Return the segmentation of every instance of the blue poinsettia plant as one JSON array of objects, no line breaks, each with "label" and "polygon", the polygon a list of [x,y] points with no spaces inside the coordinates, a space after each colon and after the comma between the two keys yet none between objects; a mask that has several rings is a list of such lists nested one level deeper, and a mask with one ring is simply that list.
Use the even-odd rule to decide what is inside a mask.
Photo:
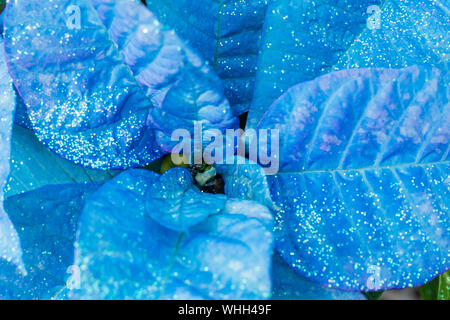
[{"label": "blue poinsettia plant", "polygon": [[146,0],[10,0],[2,12],[2,35],[0,57],[0,182],[2,186],[0,218],[0,299],[366,299],[366,293],[424,285],[448,270],[450,265],[450,153],[449,55],[450,31],[448,2],[433,0]]}]

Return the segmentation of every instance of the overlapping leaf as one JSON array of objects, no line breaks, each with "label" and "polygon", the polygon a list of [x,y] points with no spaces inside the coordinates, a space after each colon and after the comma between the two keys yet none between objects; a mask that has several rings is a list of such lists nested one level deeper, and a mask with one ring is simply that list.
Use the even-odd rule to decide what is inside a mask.
[{"label": "overlapping leaf", "polygon": [[450,300],[450,272],[448,271],[447,271],[439,277],[438,296],[438,300],[443,300],[447,301]]},{"label": "overlapping leaf", "polygon": [[[23,259],[27,272],[26,276],[16,272],[10,264],[0,261],[0,299],[37,299],[66,298],[67,286],[70,282],[70,267],[74,261],[74,243],[78,219],[86,198],[99,187],[94,184],[70,184],[49,186],[11,197],[5,201],[5,208],[19,234],[23,252]],[[74,286],[78,279],[74,279]],[[72,276],[77,276],[75,271]]]},{"label": "overlapping leaf", "polygon": [[20,245],[17,233],[3,208],[3,200],[4,198],[3,191],[10,169],[9,158],[10,160],[12,126],[14,110],[16,105],[15,100],[15,96],[11,79],[8,74],[3,53],[3,42],[0,38],[0,260],[10,261],[23,270],[23,265],[21,255]]},{"label": "overlapping leaf", "polygon": [[0,14],[0,35],[4,34],[3,33],[3,19],[4,13],[1,6],[0,7],[0,11],[3,11]]},{"label": "overlapping leaf", "polygon": [[420,287],[419,289],[421,296],[424,300],[450,300],[450,271],[447,271],[434,279],[430,282],[425,285]]},{"label": "overlapping leaf", "polygon": [[[278,254],[274,254],[272,264],[272,294],[271,298],[275,300],[351,300],[363,300],[364,296],[360,293],[350,292],[326,288],[314,282],[308,280],[298,275],[280,258]],[[271,199],[269,187],[263,168],[257,164],[245,159],[234,157],[234,166],[230,163],[216,166],[217,172],[223,177],[225,184],[225,194],[229,197],[235,197],[241,199],[257,201],[272,209],[273,214],[278,210]]]},{"label": "overlapping leaf", "polygon": [[[216,170],[224,178],[226,195],[205,194],[194,187],[190,172],[177,167],[162,175],[143,170],[129,170],[107,183],[94,194],[98,185],[66,185],[50,186],[10,198],[5,203],[13,225],[4,211],[0,209],[0,298],[66,298],[67,267],[74,263],[74,239],[80,213],[88,196],[92,195],[80,218],[75,262],[81,273],[81,286],[72,290],[70,297],[88,299],[262,299],[272,295],[276,299],[363,299],[362,294],[331,289],[370,291],[419,285],[450,268],[449,171],[450,109],[448,101],[449,12],[447,3],[430,0],[344,0],[331,3],[320,0],[273,0],[266,12],[267,1],[147,0],[151,12],[134,0],[10,0],[6,21],[6,54],[18,92],[15,96],[4,62],[0,60],[0,102],[1,186],[8,175],[13,108],[17,108],[15,123],[34,129],[39,139],[58,154],[77,163],[94,168],[125,168],[145,165],[173,149],[171,135],[174,129],[193,131],[194,122],[203,124],[203,130],[236,128],[235,116],[246,110],[253,95],[249,126],[280,130],[280,173],[266,178],[260,166],[236,157],[237,165],[216,165]],[[16,126],[12,131],[12,167],[6,193],[21,193],[52,183],[110,180],[114,174],[82,168],[51,153],[26,129]],[[272,221],[269,209],[276,213],[276,246],[285,263],[276,254],[271,273]],[[370,67],[398,68],[421,63],[441,68],[413,67],[402,69],[350,69],[315,78],[334,70]],[[443,273],[438,282],[439,297],[449,295],[440,285],[447,285],[448,275]],[[262,22],[265,17],[263,42],[256,67]],[[164,24],[186,38],[186,43]],[[272,101],[288,91],[268,109]],[[215,70],[225,82],[225,90]]]},{"label": "overlapping leaf", "polygon": [[368,291],[424,284],[449,268],[450,231],[449,210],[449,166],[450,106],[448,100],[448,76],[437,69],[413,66],[405,69],[354,69],[331,73],[292,88],[273,105],[261,122],[259,128],[280,129],[280,173],[268,178],[273,200],[280,209],[277,214],[277,248],[284,259],[300,274],[318,282],[339,288]]},{"label": "overlapping leaf", "polygon": [[15,88],[14,87],[16,96],[16,107],[14,119],[14,122],[24,128],[31,130],[33,129],[33,126],[29,118],[27,108],[19,94]]},{"label": "overlapping leaf", "polygon": [[108,1],[70,0],[57,0],[50,2],[20,0],[9,2],[5,19],[5,44],[11,72],[16,86],[28,108],[29,117],[38,136],[49,148],[72,161],[94,168],[121,168],[144,165],[160,157],[164,152],[160,147],[166,149],[172,130],[182,128],[192,131],[194,119],[203,122],[205,129],[212,127],[220,129],[234,126],[236,122],[224,97],[220,81],[207,64],[170,30],[164,28],[146,8],[137,2],[128,0]]},{"label": "overlapping leaf", "polygon": [[272,272],[273,286],[272,300],[276,300],[366,300],[363,294],[359,292],[348,292],[324,287],[314,282],[308,280],[298,275],[275,253],[273,260]]},{"label": "overlapping leaf", "polygon": [[271,210],[275,209],[273,202],[271,200],[270,191],[266,176],[262,167],[252,161],[242,157],[237,156],[232,159],[229,159],[223,164],[216,165],[217,174],[220,174],[223,179],[225,184],[224,188],[225,193],[228,197],[255,201],[261,203]]},{"label": "overlapping leaf", "polygon": [[96,170],[82,167],[58,156],[46,148],[37,138],[33,132],[15,124],[12,131],[11,152],[10,164],[11,168],[8,180],[5,189],[5,195],[6,197],[40,188],[47,185],[89,182],[95,182],[102,183],[108,181],[119,172],[115,170]]},{"label": "overlapping leaf", "polygon": [[[76,258],[81,270],[81,288],[72,292],[72,298],[93,299],[244,299],[267,298],[270,294],[271,234],[272,217],[267,208],[254,202],[228,199],[225,203],[223,195],[209,195],[197,193],[192,197],[192,192],[185,188],[190,176],[185,168],[173,168],[161,176],[145,170],[134,170],[123,173],[99,189],[86,205],[80,220]],[[168,205],[164,204],[152,194],[156,189],[164,190]],[[193,215],[196,225],[187,222],[195,211],[208,212],[212,214],[201,218]],[[185,191],[181,201],[174,199],[173,195],[179,193],[172,186],[181,185]],[[162,206],[170,209],[165,216],[153,213]],[[188,232],[179,232],[179,221],[183,226],[190,225]],[[204,198],[210,204],[204,207]]]},{"label": "overlapping leaf", "polygon": [[418,64],[430,64],[447,70],[450,36],[449,2],[429,0],[348,0],[334,1],[300,0],[272,0],[267,11],[254,94],[247,126],[254,128],[260,120],[272,102],[293,85],[310,80],[334,70],[340,70],[348,68],[373,67],[398,68]]},{"label": "overlapping leaf", "polygon": [[158,17],[164,23],[172,27],[207,59],[224,82],[226,95],[230,101],[234,114],[238,115],[248,110],[252,98],[261,34],[268,0],[224,0],[220,1],[212,0],[199,0],[195,1],[183,0],[149,0],[147,5]]}]

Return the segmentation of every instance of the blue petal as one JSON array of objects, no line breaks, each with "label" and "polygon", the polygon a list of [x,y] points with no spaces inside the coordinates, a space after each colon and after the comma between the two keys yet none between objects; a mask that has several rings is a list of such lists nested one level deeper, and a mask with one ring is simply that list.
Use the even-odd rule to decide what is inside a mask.
[{"label": "blue petal", "polygon": [[[51,184],[60,184],[90,182],[106,182],[116,175],[119,171],[103,170],[96,170],[82,167],[60,157],[49,150],[38,140],[33,131],[29,130],[15,124],[12,131],[10,170],[8,181],[4,190],[6,197],[36,189]],[[17,119],[17,109],[16,111],[16,121]]]},{"label": "blue petal", "polygon": [[4,57],[3,48],[3,42],[0,37],[0,258],[13,263],[19,267],[23,272],[23,261],[22,263],[20,244],[17,233],[3,208],[3,200],[4,198],[3,191],[10,169],[10,158],[11,140],[13,117],[15,106],[15,96],[11,79],[8,73]]},{"label": "blue petal", "polygon": [[252,96],[261,35],[268,0],[225,1],[199,0],[194,1],[184,0],[147,0],[147,5],[158,17],[164,23],[173,28],[208,60],[218,74],[223,80],[226,87],[225,92],[232,106],[234,115],[238,115],[248,110]]},{"label": "blue petal", "polygon": [[[136,2],[122,0],[112,3],[108,1],[70,0],[55,0],[51,2],[21,0],[8,3],[5,19],[6,25],[5,32],[6,50],[15,83],[28,108],[29,117],[40,140],[58,154],[82,165],[95,168],[124,168],[145,165],[166,153],[158,145],[157,138],[162,147],[175,128],[184,128],[192,131],[193,119],[201,121],[214,128],[228,127],[235,122],[218,79],[207,65],[194,53],[170,30],[164,28],[145,7]],[[161,123],[162,114],[166,116]]]},{"label": "blue petal", "polygon": [[73,265],[74,257],[74,244],[78,218],[86,198],[99,187],[94,184],[73,184],[48,186],[26,193],[8,198],[5,202],[5,208],[19,234],[23,252],[23,259],[27,272],[26,277],[16,273],[10,264],[0,262],[0,299],[38,299],[63,298],[70,275],[68,268]]},{"label": "blue petal", "polygon": [[276,236],[277,248],[284,259],[300,274],[318,282],[338,288],[366,291],[413,286],[425,283],[449,268],[450,223],[449,218],[449,184],[450,106],[447,95],[448,77],[435,68],[413,66],[405,69],[356,69],[339,71],[293,87],[274,104],[262,121],[259,128],[278,128],[280,132],[280,173],[268,177],[273,200],[280,209],[277,216]]},{"label": "blue petal", "polygon": [[[152,217],[152,211],[158,209],[162,202],[145,199],[154,191],[155,185],[162,189],[166,189],[168,202],[172,200],[173,183],[178,177],[181,191],[192,182],[187,178],[188,172],[184,169],[176,168],[168,171],[161,177],[154,173],[143,170],[133,170],[125,172],[103,186],[88,202],[80,219],[78,241],[76,252],[76,261],[83,271],[81,275],[82,283],[81,289],[72,291],[72,298],[93,299],[239,299],[267,298],[270,294],[271,235],[272,217],[266,208],[254,202],[238,200],[228,200],[218,214],[216,208],[224,204],[222,197],[216,197],[216,205],[209,197],[208,201],[213,207],[210,215],[184,233],[163,226],[160,222],[166,223],[167,219],[158,214]],[[193,198],[198,202],[188,204],[192,209],[205,210],[201,194],[196,194]],[[183,196],[183,203],[189,202],[187,191]],[[183,225],[194,225],[183,220]],[[194,220],[199,221],[195,215]]]},{"label": "blue petal", "polygon": [[[450,40],[449,25],[449,3],[430,0],[345,0],[326,2],[295,0],[272,0],[267,11],[255,85],[255,90],[247,125],[254,128],[258,123],[272,102],[293,85],[304,81],[308,81],[334,70],[364,67],[398,68],[425,63],[445,69],[448,63],[448,44]],[[380,21],[379,29],[375,22],[378,14]]]},{"label": "blue petal", "polygon": [[272,299],[275,300],[366,300],[365,296],[359,292],[350,292],[328,288],[327,288],[300,276],[293,271],[276,253],[273,258],[272,272],[273,286]]}]

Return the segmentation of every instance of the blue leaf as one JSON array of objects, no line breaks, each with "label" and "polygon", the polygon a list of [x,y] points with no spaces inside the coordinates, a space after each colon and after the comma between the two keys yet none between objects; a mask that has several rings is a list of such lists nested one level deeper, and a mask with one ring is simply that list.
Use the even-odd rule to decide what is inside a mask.
[{"label": "blue leaf", "polygon": [[21,275],[14,271],[10,264],[0,261],[0,299],[38,299],[63,298],[70,280],[69,267],[74,263],[74,244],[78,218],[86,198],[99,187],[94,184],[70,184],[49,186],[9,198],[5,202],[5,208],[19,234],[23,252],[23,259],[27,272],[26,276]]},{"label": "blue leaf", "polygon": [[273,258],[272,273],[273,285],[272,300],[366,300],[365,296],[359,292],[350,292],[328,288],[322,286],[314,282],[308,280],[298,275],[280,258],[278,254],[275,254]]},{"label": "blue leaf", "polygon": [[[76,260],[81,270],[81,289],[72,291],[72,298],[91,299],[258,299],[270,297],[270,270],[272,246],[272,216],[266,208],[254,202],[230,199],[224,202],[223,195],[208,195],[195,192],[183,192],[182,200],[173,198],[181,192],[172,186],[178,184],[183,191],[192,182],[188,177],[189,173],[186,169],[174,168],[160,176],[146,170],[130,170],[123,173],[97,191],[86,205],[80,220],[76,251]],[[179,232],[179,221],[181,226],[190,226],[187,232]],[[192,223],[188,220],[196,210],[202,215],[201,219],[194,214]],[[162,211],[161,207],[166,207],[166,217],[152,211]],[[171,204],[163,204],[159,198],[166,198]],[[153,193],[159,189],[161,194],[155,197]],[[211,215],[202,214],[208,211]]]},{"label": "blue leaf", "polygon": [[272,199],[280,209],[277,215],[276,246],[282,257],[302,275],[312,280],[338,288],[365,291],[405,287],[423,284],[449,268],[450,223],[449,218],[449,177],[450,105],[448,101],[448,76],[433,68],[412,66],[404,69],[356,69],[334,72],[292,88],[273,105],[261,122],[259,128],[275,128],[280,130],[280,173],[269,177]]},{"label": "blue leaf", "polygon": [[193,183],[191,172],[181,168],[174,168],[169,173],[162,176],[158,182],[149,187],[149,191],[145,197],[148,215],[162,225],[170,229],[182,232],[188,232],[188,229],[206,219],[209,215],[218,213],[224,208],[227,198],[223,195],[210,194],[201,192]]},{"label": "blue leaf", "polygon": [[164,23],[173,28],[208,60],[224,82],[226,95],[230,101],[235,116],[247,111],[252,98],[258,53],[263,24],[268,0],[225,1],[205,0],[190,1],[186,0],[147,0],[147,5],[158,17]]},{"label": "blue leaf", "polygon": [[8,73],[4,57],[3,48],[3,42],[0,37],[0,260],[5,260],[14,263],[23,273],[23,262],[22,262],[20,245],[17,233],[3,208],[3,202],[4,196],[3,191],[10,169],[9,159],[10,159],[11,140],[13,117],[15,106],[15,96],[11,79]]},{"label": "blue leaf", "polygon": [[14,86],[14,90],[16,95],[16,109],[15,111],[14,122],[22,127],[32,130],[33,126],[29,118],[27,108],[23,100],[20,96]]},{"label": "blue leaf", "polygon": [[225,194],[230,198],[236,198],[246,200],[252,200],[260,203],[266,206],[267,208],[275,210],[274,204],[271,199],[270,190],[264,170],[264,169],[254,162],[245,158],[239,156],[235,156],[232,161],[233,165],[230,164],[232,160],[228,160],[223,164],[219,164],[215,166],[217,173],[220,174],[224,181]]},{"label": "blue leaf", "polygon": [[90,182],[106,182],[116,175],[119,171],[103,170],[96,170],[82,167],[60,157],[49,150],[40,142],[32,131],[16,125],[13,128],[11,145],[10,174],[5,189],[5,196],[8,197],[17,194],[33,190],[51,184],[60,184]]},{"label": "blue leaf", "polygon": [[4,34],[3,33],[3,24],[4,10],[0,13],[0,35]]},{"label": "blue leaf", "polygon": [[337,1],[293,0],[272,0],[269,6],[264,29],[254,95],[248,120],[248,126],[254,129],[272,102],[293,85],[310,80],[334,70],[365,67],[399,68],[422,63],[447,69],[450,20],[448,2],[429,0],[343,0]]},{"label": "blue leaf", "polygon": [[100,0],[55,0],[50,2],[19,0],[8,3],[5,19],[5,42],[7,55],[16,87],[28,108],[29,117],[40,140],[59,155],[88,167],[105,169],[110,168],[124,168],[145,165],[163,155],[167,150],[163,151],[174,129],[183,128],[192,131],[194,120],[203,121],[205,130],[209,127],[220,129],[231,127],[238,123],[232,116],[228,101],[224,97],[220,80],[206,63],[169,29],[163,27],[147,9],[137,2],[125,0],[112,1]]},{"label": "blue leaf", "polygon": [[[326,288],[314,282],[308,280],[296,274],[286,263],[282,261],[278,254],[273,255],[272,274],[272,299],[277,300],[365,300],[364,294],[353,292],[349,292]],[[229,197],[252,200],[257,201],[276,212],[277,209],[272,202],[266,176],[262,167],[255,163],[247,159],[235,157],[234,161],[235,165],[216,165],[216,170],[223,177],[225,184],[225,194]]]}]

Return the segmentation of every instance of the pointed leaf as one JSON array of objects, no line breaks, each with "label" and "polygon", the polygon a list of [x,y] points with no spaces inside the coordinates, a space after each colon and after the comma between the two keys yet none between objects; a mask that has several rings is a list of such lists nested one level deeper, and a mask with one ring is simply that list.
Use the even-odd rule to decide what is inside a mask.
[{"label": "pointed leaf", "polygon": [[16,107],[14,119],[14,123],[20,125],[21,127],[33,130],[33,126],[29,118],[27,108],[23,100],[20,96],[14,86],[14,90],[16,95]]},{"label": "pointed leaf", "polygon": [[3,42],[0,37],[0,260],[10,261],[24,271],[22,262],[20,245],[17,233],[3,208],[3,201],[4,197],[3,190],[10,170],[10,166],[9,162],[11,149],[11,140],[13,117],[15,106],[15,96],[11,79],[8,73],[4,57],[3,48]]},{"label": "pointed leaf", "polygon": [[334,72],[292,88],[275,103],[263,119],[259,128],[280,130],[280,173],[268,177],[273,200],[280,209],[277,215],[277,249],[288,264],[295,266],[298,273],[312,280],[338,288],[366,291],[421,285],[449,268],[448,250],[450,242],[449,233],[449,177],[450,105],[448,101],[448,77],[435,68],[413,66],[403,69],[356,69]]},{"label": "pointed leaf", "polygon": [[40,188],[50,184],[62,184],[88,182],[96,182],[100,183],[108,181],[113,177],[118,174],[118,170],[96,170],[82,167],[60,157],[49,150],[40,142],[32,131],[16,125],[13,127],[11,147],[11,170],[7,184],[5,188],[5,193],[6,197]]},{"label": "pointed leaf", "polygon": [[[152,212],[160,209],[161,201],[152,199],[155,189],[166,190],[166,202],[181,202],[170,195],[180,193],[173,188],[173,183],[178,180],[182,184],[187,184],[189,171],[182,168],[173,168],[161,176],[144,170],[129,170],[104,185],[88,202],[80,220],[76,260],[81,270],[81,288],[72,292],[72,298],[91,299],[248,299],[266,298],[270,295],[271,229],[272,217],[266,208],[254,202],[238,200],[229,200],[225,203],[222,196],[206,195],[212,203],[206,207],[200,193],[189,199],[190,194],[185,193],[181,204],[177,205],[179,211],[170,209],[166,212],[167,218]],[[187,203],[192,211],[206,212],[211,205],[223,208],[218,214],[216,208],[201,220],[193,217],[198,224],[183,222],[190,225],[189,232],[179,233],[175,227],[163,227],[172,216],[179,222],[178,215],[182,215],[187,220],[190,216],[184,207]]]},{"label": "pointed leaf", "polygon": [[450,300],[450,272],[448,271],[440,276],[439,277],[439,282],[438,293],[437,298],[438,296],[438,300],[443,300],[447,301]]},{"label": "pointed leaf", "polygon": [[192,174],[188,171],[181,168],[174,168],[167,173],[160,177],[158,182],[150,186],[145,200],[149,216],[164,226],[170,229],[181,232],[187,232],[189,228],[197,224],[205,219],[210,215],[219,213],[225,206],[226,198],[224,195],[216,195],[201,192],[193,183]]},{"label": "pointed leaf", "polygon": [[248,110],[253,93],[254,80],[256,72],[256,66],[263,23],[267,6],[267,0],[248,0],[244,1],[228,0],[198,0],[194,1],[184,0],[147,0],[147,5],[158,17],[164,23],[173,28],[208,60],[218,74],[223,79],[225,86],[225,92],[232,106],[234,115],[238,115]]},{"label": "pointed leaf", "polygon": [[424,0],[351,0],[329,1],[303,0],[272,0],[268,9],[263,35],[254,95],[248,120],[248,126],[254,129],[272,102],[293,85],[313,79],[330,71],[350,68],[371,67],[398,68],[425,63],[447,69],[450,37],[449,3],[444,1]]},{"label": "pointed leaf", "polygon": [[81,212],[85,199],[97,189],[99,185],[91,184],[72,184],[49,186],[9,198],[5,202],[5,208],[19,234],[23,252],[23,258],[27,272],[26,276],[20,275],[8,264],[0,261],[0,299],[49,299],[53,297],[64,298],[64,294],[70,275],[68,268],[73,265],[74,257],[74,244],[78,218]]}]

